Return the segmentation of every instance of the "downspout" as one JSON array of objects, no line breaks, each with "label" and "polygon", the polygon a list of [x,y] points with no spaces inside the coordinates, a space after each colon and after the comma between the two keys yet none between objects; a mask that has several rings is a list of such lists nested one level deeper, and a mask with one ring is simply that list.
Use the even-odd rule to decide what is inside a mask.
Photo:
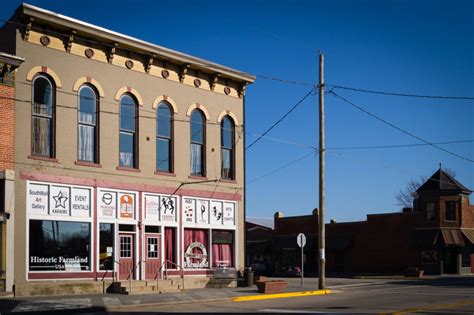
[{"label": "downspout", "polygon": [[244,202],[243,207],[244,205],[243,214],[244,220],[243,224],[244,224],[243,228],[244,234],[243,241],[244,245],[243,249],[244,261],[244,268],[246,264],[247,266],[246,245],[246,232],[247,234],[246,225],[246,204],[247,206],[246,193],[247,189],[246,182],[246,131],[246,114],[245,116],[246,108],[246,96],[244,92],[243,99],[243,153],[243,168],[244,166],[243,173],[244,192],[243,194],[244,198]]}]

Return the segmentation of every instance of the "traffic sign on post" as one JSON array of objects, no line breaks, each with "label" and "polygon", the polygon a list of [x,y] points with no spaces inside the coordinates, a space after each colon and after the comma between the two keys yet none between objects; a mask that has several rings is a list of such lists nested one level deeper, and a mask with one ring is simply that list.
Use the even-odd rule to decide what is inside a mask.
[{"label": "traffic sign on post", "polygon": [[301,286],[305,285],[304,284],[304,253],[303,249],[306,244],[306,237],[303,233],[299,233],[297,237],[297,243],[298,245],[301,249]]}]

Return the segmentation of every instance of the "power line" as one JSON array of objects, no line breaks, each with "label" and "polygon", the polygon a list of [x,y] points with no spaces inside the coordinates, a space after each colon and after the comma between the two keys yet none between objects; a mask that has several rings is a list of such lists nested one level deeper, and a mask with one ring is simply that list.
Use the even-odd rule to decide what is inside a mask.
[{"label": "power line", "polygon": [[325,85],[332,88],[332,90],[339,89],[366,93],[392,96],[407,97],[419,98],[436,99],[460,100],[474,100],[474,97],[462,96],[444,96],[436,95],[438,96],[430,95],[426,95],[412,94],[392,92],[378,91],[349,87],[337,85],[331,85],[327,84]]},{"label": "power line", "polygon": [[317,85],[306,82],[291,80],[284,79],[276,77],[264,75],[256,75],[257,78],[265,79],[266,80],[275,81],[283,83],[287,83],[290,84],[307,86],[311,87],[315,87]]},{"label": "power line", "polygon": [[314,92],[314,88],[311,88],[308,93],[301,99],[289,110],[279,119],[273,124],[260,136],[244,149],[247,150],[257,143],[261,138],[267,134],[274,128],[282,121],[293,111],[301,104],[302,104],[304,100]]},{"label": "power line", "polygon": [[378,116],[359,106],[345,98],[337,94],[332,90],[327,93],[329,93],[362,112],[379,121],[401,132],[428,145],[432,146],[437,149],[444,152],[462,159],[472,163],[474,160],[470,159],[448,150],[433,143],[423,139],[416,135],[397,126]]},{"label": "power line", "polygon": [[318,153],[314,151],[312,151],[298,158],[271,171],[248,182],[247,184],[249,184],[253,183],[257,181],[273,174],[296,163],[314,154],[315,157]]},{"label": "power line", "polygon": [[[365,146],[343,147],[331,147],[324,149],[327,150],[348,150],[369,149],[378,149],[395,148],[412,147],[427,146],[432,144],[421,143],[423,144],[407,144],[389,145],[369,146]],[[431,143],[437,145],[442,144],[453,144],[466,143],[470,143],[474,142],[474,140],[461,140],[457,141],[435,142]]]}]

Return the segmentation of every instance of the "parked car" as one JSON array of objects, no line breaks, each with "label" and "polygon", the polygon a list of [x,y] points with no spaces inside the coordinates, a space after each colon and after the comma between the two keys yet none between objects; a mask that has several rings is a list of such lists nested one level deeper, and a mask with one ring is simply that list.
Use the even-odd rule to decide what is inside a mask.
[{"label": "parked car", "polygon": [[281,268],[280,272],[282,276],[287,277],[292,277],[301,276],[301,268],[298,266],[292,266],[288,265]]}]

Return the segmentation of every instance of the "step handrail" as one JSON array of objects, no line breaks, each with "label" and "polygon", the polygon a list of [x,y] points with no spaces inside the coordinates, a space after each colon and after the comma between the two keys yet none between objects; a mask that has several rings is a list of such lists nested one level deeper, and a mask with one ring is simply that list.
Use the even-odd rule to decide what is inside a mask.
[{"label": "step handrail", "polygon": [[[127,278],[129,282],[129,292],[132,292],[132,275],[133,273],[137,268],[140,264],[145,262],[146,264],[146,259],[144,260],[139,260],[135,265],[130,268],[129,273]],[[119,267],[122,265],[121,262],[117,261],[113,261],[119,265]],[[115,282],[117,282],[118,273],[114,273],[116,274]]]},{"label": "step handrail", "polygon": [[159,289],[159,283],[160,275],[163,269],[164,266],[165,268],[165,275],[164,279],[168,280],[168,263],[175,266],[180,270],[180,274],[182,281],[182,289],[184,290],[185,283],[184,276],[184,270],[180,265],[176,263],[166,259],[167,260],[164,260],[159,268],[157,268],[157,292]]}]

